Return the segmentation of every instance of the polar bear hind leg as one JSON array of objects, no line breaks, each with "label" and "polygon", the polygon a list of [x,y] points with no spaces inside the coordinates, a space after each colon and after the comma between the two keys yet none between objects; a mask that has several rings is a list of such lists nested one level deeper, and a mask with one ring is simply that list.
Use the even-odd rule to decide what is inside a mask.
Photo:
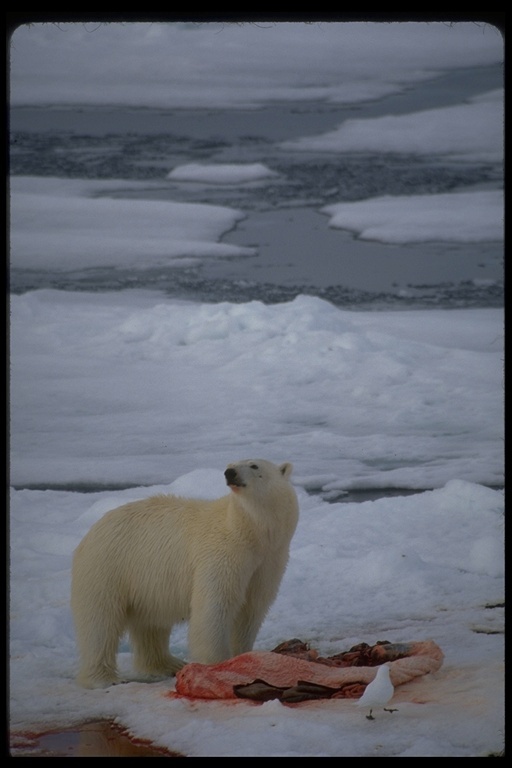
[{"label": "polar bear hind leg", "polygon": [[110,624],[110,631],[106,632],[101,628],[96,627],[93,622],[86,622],[86,617],[82,616],[82,621],[77,620],[77,640],[81,657],[81,663],[78,680],[81,685],[86,688],[103,688],[120,682],[116,662],[117,652],[122,631],[121,627],[117,627]]}]

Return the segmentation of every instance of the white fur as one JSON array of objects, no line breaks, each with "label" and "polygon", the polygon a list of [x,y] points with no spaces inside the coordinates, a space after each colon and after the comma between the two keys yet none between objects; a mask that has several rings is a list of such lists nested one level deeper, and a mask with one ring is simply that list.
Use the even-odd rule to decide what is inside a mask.
[{"label": "white fur", "polygon": [[185,663],[169,653],[169,637],[174,624],[189,620],[189,653],[193,661],[216,663],[251,649],[269,607],[275,598],[288,560],[290,542],[298,520],[297,498],[289,479],[293,466],[288,463],[277,466],[267,461],[258,459],[233,463],[226,470],[226,480],[232,489],[228,495],[213,501],[162,495],[127,504],[109,512],[93,526],[76,549],[73,560],[71,601],[81,662],[78,680],[85,688],[105,687],[118,681],[116,658],[120,638],[127,629],[133,646],[135,668],[144,675],[171,676]]}]

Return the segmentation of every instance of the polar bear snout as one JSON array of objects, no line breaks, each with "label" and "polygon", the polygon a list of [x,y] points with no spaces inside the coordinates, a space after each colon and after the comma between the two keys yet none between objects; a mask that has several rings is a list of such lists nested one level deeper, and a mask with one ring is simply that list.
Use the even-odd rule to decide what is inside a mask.
[{"label": "polar bear snout", "polygon": [[228,467],[224,473],[226,480],[228,486],[245,487],[246,483],[241,479],[236,469],[232,468],[233,467]]}]

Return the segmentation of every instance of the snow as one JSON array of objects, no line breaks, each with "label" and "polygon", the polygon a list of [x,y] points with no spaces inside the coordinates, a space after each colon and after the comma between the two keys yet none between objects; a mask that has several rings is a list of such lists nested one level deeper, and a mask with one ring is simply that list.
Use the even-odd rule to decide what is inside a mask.
[{"label": "snow", "polygon": [[391,153],[450,156],[452,160],[501,161],[503,154],[503,90],[494,90],[470,99],[468,103],[436,109],[422,110],[411,114],[399,115],[389,115],[368,119],[348,119],[336,130],[319,136],[305,137],[281,143],[283,148],[293,150],[322,151],[339,153],[369,151]]},{"label": "snow", "polygon": [[386,196],[357,202],[336,204],[324,207],[322,211],[331,216],[330,226],[355,231],[361,239],[393,243],[440,241],[477,242],[502,240],[504,224],[503,193],[497,190],[441,194],[401,196]]},{"label": "snow", "polygon": [[[217,241],[246,215],[240,210],[215,205],[113,198],[120,190],[143,193],[149,184],[140,182],[13,177],[10,184],[11,204],[11,262],[14,267],[34,269],[42,266],[65,271],[98,266],[128,266],[133,269],[143,269],[152,266],[191,263],[197,259],[252,255],[255,249]],[[387,196],[354,202],[329,205],[322,209],[330,218],[330,226],[356,232],[363,239],[394,243],[439,241],[480,242],[503,239],[504,220],[503,193],[499,189],[433,195]],[[218,169],[211,165],[202,177],[193,170],[193,176],[216,183],[243,183],[238,164]]]},{"label": "snow", "polygon": [[[379,717],[371,725],[351,701],[329,701],[286,707],[275,701],[257,707],[242,701],[234,704],[169,699],[166,694],[174,688],[173,679],[153,683],[131,682],[104,690],[86,691],[75,686],[76,656],[69,606],[69,573],[71,552],[93,522],[109,509],[121,503],[161,491],[210,496],[222,493],[222,468],[196,470],[167,485],[87,494],[64,491],[11,491],[11,625],[10,714],[12,730],[77,723],[86,718],[113,717],[138,736],[191,756],[299,755],[304,756],[412,755],[477,756],[501,749],[503,737],[503,663],[502,610],[495,605],[503,602],[503,493],[467,481],[451,480],[442,488],[416,495],[361,503],[329,504],[297,487],[302,515],[292,545],[290,562],[277,599],[261,630],[255,647],[264,650],[297,635],[326,655],[346,650],[358,642],[435,639],[446,655],[443,667],[434,675],[397,688],[391,704],[398,709],[389,721]],[[187,657],[186,631],[180,627],[173,634],[173,651]],[[130,648],[123,642],[120,663],[123,674],[130,674]]]},{"label": "snow", "polygon": [[11,182],[11,264],[17,268],[37,269],[41,267],[67,271],[102,266],[121,266],[140,269],[158,265],[189,264],[198,258],[222,257],[252,254],[254,249],[217,243],[218,238],[245,217],[241,211],[219,206],[161,201],[144,202],[140,200],[114,199],[108,194],[120,189],[143,189],[143,184],[61,179],[35,179],[31,177],[12,177]]},{"label": "snow", "polygon": [[33,483],[160,483],[197,467],[217,467],[248,454],[294,460],[296,472],[307,486],[324,490],[392,487],[413,489],[439,487],[453,477],[493,485],[502,484],[503,403],[502,398],[502,314],[499,309],[407,312],[397,324],[395,312],[368,313],[343,311],[318,298],[301,296],[286,304],[266,305],[260,302],[203,304],[165,299],[163,295],[133,291],[105,294],[74,293],[44,290],[11,297],[11,481],[18,486]]},{"label": "snow", "polygon": [[[504,749],[504,518],[503,477],[503,314],[499,309],[351,312],[310,296],[271,306],[259,302],[204,304],[172,299],[153,290],[95,293],[41,290],[10,297],[10,728],[15,731],[68,725],[99,717],[114,718],[136,736],[190,756],[483,756]],[[296,705],[198,702],[168,698],[173,679],[147,684],[137,680],[105,690],[83,691],[74,682],[77,660],[69,601],[71,555],[83,535],[108,509],[161,491],[212,499],[227,492],[222,472],[229,461],[257,457],[292,462],[301,512],[283,584],[254,646],[265,651],[295,636],[330,656],[361,642],[435,640],[445,653],[445,663],[437,674],[397,688],[391,704],[400,711],[370,722],[352,701],[335,700]],[[130,104],[140,106],[259,106],[270,99],[356,101],[399,90],[444,68],[492,64],[502,57],[502,41],[496,29],[474,24],[449,25],[397,25],[125,25],[35,25],[15,31],[11,53],[12,104]],[[146,200],[136,182],[23,177],[11,179],[11,262],[14,267],[70,271],[106,265],[141,270],[151,265],[248,253],[218,241],[245,214],[232,208]],[[368,237],[399,242],[452,237],[435,195],[400,199],[385,198],[329,207],[332,223]],[[449,195],[456,211],[462,196],[470,226],[459,238],[500,239],[501,196],[493,190]],[[480,102],[429,113],[441,128],[430,142],[441,153],[496,152],[495,138],[475,131],[458,147],[450,135]],[[407,151],[422,152],[409,138],[422,113],[395,117],[392,138],[379,118],[365,121],[364,142],[380,137],[387,152],[402,138]],[[247,183],[238,164],[229,168],[205,167],[194,183]],[[347,491],[396,488],[401,495],[357,503],[341,500]],[[186,627],[177,627],[172,638],[173,652],[187,658]],[[337,132],[330,149],[358,152],[354,139]],[[130,648],[121,643],[121,670],[130,672]],[[407,206],[408,229],[396,216],[398,207]],[[129,201],[117,195],[128,188],[135,194]],[[251,169],[250,182],[267,179]]]},{"label": "snow", "polygon": [[267,178],[277,176],[277,173],[271,170],[261,163],[231,164],[219,164],[209,165],[192,163],[179,166],[175,168],[168,174],[167,178],[179,181],[192,181],[216,184],[237,184],[256,181]]},{"label": "snow", "polygon": [[481,23],[406,23],[378,24],[365,22],[287,23],[132,23],[128,25],[94,22],[23,25],[13,33],[10,61],[13,87],[9,96],[13,105],[84,104],[174,108],[178,107],[232,107],[253,109],[271,101],[302,101],[323,100],[335,103],[355,103],[401,91],[410,84],[427,79],[446,69],[493,64],[503,59],[503,40],[497,28]]}]

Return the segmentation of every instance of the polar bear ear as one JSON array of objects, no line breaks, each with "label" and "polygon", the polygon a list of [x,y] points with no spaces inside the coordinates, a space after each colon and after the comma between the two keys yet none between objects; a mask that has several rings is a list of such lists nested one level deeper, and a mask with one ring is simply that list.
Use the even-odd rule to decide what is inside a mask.
[{"label": "polar bear ear", "polygon": [[284,477],[287,478],[291,475],[293,469],[293,465],[289,462],[286,462],[279,466],[279,469]]}]

